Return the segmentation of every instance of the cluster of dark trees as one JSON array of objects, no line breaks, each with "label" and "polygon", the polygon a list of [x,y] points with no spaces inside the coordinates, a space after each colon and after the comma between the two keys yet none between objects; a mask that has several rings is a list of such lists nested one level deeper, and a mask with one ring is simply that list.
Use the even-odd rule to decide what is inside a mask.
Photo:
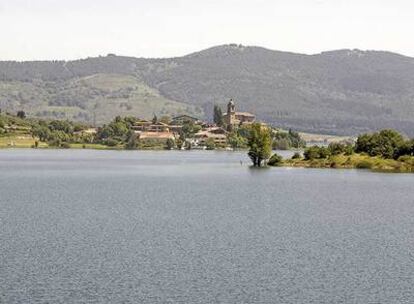
[{"label": "cluster of dark trees", "polygon": [[371,156],[379,156],[385,158],[392,159],[398,159],[399,157],[407,155],[412,156],[414,155],[414,139],[406,140],[401,134],[394,130],[385,129],[379,132],[374,133],[370,134],[364,134],[358,137],[355,146],[355,151],[359,153],[366,153]]},{"label": "cluster of dark trees", "polygon": [[215,106],[214,104],[213,116],[213,120],[216,125],[220,127],[225,127],[225,122],[224,120],[222,111],[220,106],[216,104]]},{"label": "cluster of dark trees", "polygon": [[273,149],[282,150],[288,150],[293,148],[297,149],[306,147],[306,142],[300,137],[299,133],[289,129],[289,131],[288,132],[282,131],[273,132],[272,135],[273,145],[272,143]]},{"label": "cluster of dark trees", "polygon": [[343,154],[347,155],[351,155],[354,153],[354,149],[353,145],[345,143],[330,143],[328,147],[321,146],[313,146],[306,149],[305,148],[304,155],[304,159],[306,160],[319,159],[325,159],[329,157],[329,156]]},{"label": "cluster of dark trees", "polygon": [[120,144],[129,143],[128,148],[134,148],[136,144],[136,139],[132,127],[136,120],[136,118],[131,116],[123,118],[117,115],[113,121],[108,124],[104,125],[98,129],[96,136],[96,140],[100,143],[105,144],[109,146],[116,146]]},{"label": "cluster of dark trees", "polygon": [[83,124],[66,120],[37,120],[32,122],[31,133],[33,137],[37,137],[40,141],[47,142],[49,146],[53,146],[57,147],[68,148],[70,143],[92,143],[94,140],[94,136],[90,134],[81,134],[77,133],[87,128],[87,126]]},{"label": "cluster of dark trees", "polygon": [[414,139],[405,139],[401,134],[394,130],[387,129],[379,132],[362,134],[357,139],[355,145],[347,143],[332,143],[327,147],[323,147],[313,146],[306,149],[304,155],[305,160],[320,159],[325,159],[332,155],[336,155],[341,154],[350,155],[354,153],[364,153],[370,156],[377,156],[386,159],[397,159],[402,156],[414,156]]}]

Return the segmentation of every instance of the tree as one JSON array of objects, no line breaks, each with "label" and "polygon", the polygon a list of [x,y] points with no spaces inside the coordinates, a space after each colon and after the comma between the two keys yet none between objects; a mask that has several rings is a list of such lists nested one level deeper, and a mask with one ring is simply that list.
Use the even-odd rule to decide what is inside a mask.
[{"label": "tree", "polygon": [[167,148],[168,150],[172,150],[174,148],[175,144],[174,140],[170,138],[168,138],[166,142]]},{"label": "tree", "polygon": [[222,112],[221,108],[217,105],[214,105],[214,116],[213,114],[214,123],[219,126],[222,127],[224,126],[224,121]]},{"label": "tree", "polygon": [[364,134],[359,136],[356,143],[355,148],[356,153],[366,153],[372,156],[380,156],[384,158],[394,158],[398,157],[398,153],[399,149],[404,143],[404,138],[398,132],[394,130],[390,130],[386,129],[376,133],[370,134]]},{"label": "tree", "polygon": [[259,123],[253,123],[251,126],[250,133],[248,138],[248,142],[249,150],[248,155],[252,162],[254,167],[261,167],[266,160],[270,157],[271,153],[271,148],[272,144],[270,130],[267,126],[263,126]]},{"label": "tree", "polygon": [[17,117],[22,118],[20,119],[25,119],[26,117],[26,113],[23,111],[21,110],[17,112]]},{"label": "tree", "polygon": [[154,114],[152,121],[153,124],[156,124],[158,121],[158,119],[156,115]]},{"label": "tree", "polygon": [[239,135],[237,131],[232,131],[232,132],[228,134],[227,140],[230,146],[234,149],[241,148],[246,146],[246,139],[243,137]]},{"label": "tree", "polygon": [[304,152],[304,156],[305,160],[321,159],[325,159],[329,157],[331,154],[330,150],[326,147],[323,147],[314,146],[307,148]]},{"label": "tree", "polygon": [[186,121],[183,123],[182,130],[182,134],[179,136],[181,136],[185,139],[186,138],[191,138],[195,135],[194,134],[201,130],[201,126],[198,125],[193,123],[192,121]]},{"label": "tree", "polygon": [[304,159],[307,160],[311,160],[320,158],[319,153],[319,147],[315,146],[314,146],[307,148],[304,152]]},{"label": "tree", "polygon": [[129,132],[128,139],[127,143],[126,144],[125,148],[129,150],[133,150],[137,149],[138,145],[138,142],[136,134],[133,132]]},{"label": "tree", "polygon": [[181,135],[177,140],[176,138],[176,143],[177,149],[181,150],[183,146],[184,142],[184,141],[181,137]]},{"label": "tree", "polygon": [[216,146],[215,143],[214,139],[212,138],[208,138],[206,141],[206,149],[209,150],[214,150]]},{"label": "tree", "polygon": [[39,140],[44,142],[49,140],[49,139],[51,132],[47,126],[43,125],[38,125],[34,127],[33,127],[31,132],[33,137],[35,138],[39,138]]},{"label": "tree", "polygon": [[283,160],[282,156],[281,156],[276,153],[272,155],[268,162],[268,165],[271,166],[277,166],[281,165]]},{"label": "tree", "polygon": [[305,141],[300,137],[299,133],[295,132],[290,129],[289,130],[288,132],[282,131],[279,130],[272,133],[273,139],[273,147],[274,149],[283,150],[287,150],[293,148],[304,148],[306,145]]}]

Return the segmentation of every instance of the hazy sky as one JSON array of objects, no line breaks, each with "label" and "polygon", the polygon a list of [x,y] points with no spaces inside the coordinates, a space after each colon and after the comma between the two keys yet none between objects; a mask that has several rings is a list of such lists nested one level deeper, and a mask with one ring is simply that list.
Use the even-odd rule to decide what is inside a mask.
[{"label": "hazy sky", "polygon": [[179,56],[219,44],[237,43],[262,46],[272,49],[305,53],[316,53],[326,50],[350,48],[388,50],[414,56],[414,0],[197,0],[0,0],[0,60],[65,59],[71,59],[113,53],[141,57],[162,57]]}]

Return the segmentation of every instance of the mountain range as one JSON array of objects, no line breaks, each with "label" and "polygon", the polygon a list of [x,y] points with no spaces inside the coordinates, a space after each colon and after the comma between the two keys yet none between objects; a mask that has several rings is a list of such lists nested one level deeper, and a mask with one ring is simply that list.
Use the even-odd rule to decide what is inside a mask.
[{"label": "mountain range", "polygon": [[393,128],[414,137],[414,58],[382,51],[340,50],[311,55],[275,51],[263,48],[232,44],[215,47],[183,57],[152,59],[119,56],[112,54],[105,56],[72,61],[34,61],[26,62],[0,61],[0,109],[7,111],[23,110],[31,116],[46,118],[72,119],[95,124],[104,124],[117,115],[133,115],[145,118],[167,115],[187,114],[210,120],[214,103],[224,107],[230,98],[234,98],[238,110],[255,113],[258,119],[276,126],[314,133],[345,135],[352,135],[384,128]]}]

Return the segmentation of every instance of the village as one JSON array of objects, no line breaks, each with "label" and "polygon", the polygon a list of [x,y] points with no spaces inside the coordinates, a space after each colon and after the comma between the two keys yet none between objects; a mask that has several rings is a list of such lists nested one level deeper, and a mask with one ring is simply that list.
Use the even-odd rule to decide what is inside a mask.
[{"label": "village", "polygon": [[[228,138],[230,133],[255,122],[256,118],[254,114],[246,112],[237,112],[235,102],[231,99],[227,105],[227,112],[222,114],[222,119],[218,122],[212,123],[204,121],[198,118],[187,115],[181,115],[174,117],[169,121],[158,121],[158,119],[149,120],[139,119],[133,124],[132,128],[135,134],[140,141],[158,141],[161,145],[162,143],[183,142],[187,144],[178,145],[178,148],[183,149],[189,146],[193,149],[225,148],[229,146]],[[186,126],[191,126],[194,133],[187,137]]]},{"label": "village", "polygon": [[156,117],[155,113],[152,119],[144,119],[133,116],[116,116],[111,122],[98,127],[85,124],[80,122],[65,120],[43,120],[27,117],[24,111],[20,111],[15,115],[8,113],[3,113],[0,122],[0,147],[73,148],[149,150],[183,150],[196,149],[203,150],[226,149],[246,149],[252,124],[258,124],[264,128],[269,128],[272,139],[272,148],[285,150],[293,148],[302,148],[306,145],[297,132],[276,129],[263,122],[257,122],[255,114],[237,111],[235,101],[231,98],[227,103],[225,113],[218,105],[214,105],[214,121],[206,121],[199,118],[184,114],[173,117],[167,116]]}]

